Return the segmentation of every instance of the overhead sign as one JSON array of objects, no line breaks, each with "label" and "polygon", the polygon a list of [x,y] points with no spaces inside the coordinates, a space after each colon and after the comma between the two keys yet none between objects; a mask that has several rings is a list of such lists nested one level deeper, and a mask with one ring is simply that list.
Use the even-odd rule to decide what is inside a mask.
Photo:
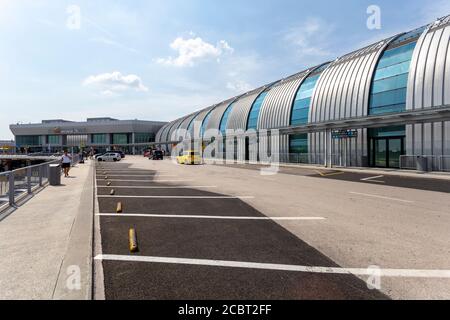
[{"label": "overhead sign", "polygon": [[356,129],[343,129],[339,130],[333,130],[332,133],[332,138],[334,139],[338,139],[357,138],[358,136],[358,130]]}]

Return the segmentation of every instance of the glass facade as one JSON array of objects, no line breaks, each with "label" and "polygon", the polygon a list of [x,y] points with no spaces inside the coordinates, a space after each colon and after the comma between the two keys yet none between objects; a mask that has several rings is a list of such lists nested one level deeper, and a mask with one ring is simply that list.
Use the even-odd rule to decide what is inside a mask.
[{"label": "glass facade", "polygon": [[92,137],[92,143],[95,144],[106,144],[107,142],[107,135],[105,134],[93,134]]},{"label": "glass facade", "polygon": [[113,144],[128,144],[128,134],[124,133],[126,134],[113,134],[112,137]]},{"label": "glass facade", "polygon": [[212,111],[215,109],[212,109],[207,115],[204,119],[201,127],[200,136],[203,137],[205,131],[210,118],[212,114]]},{"label": "glass facade", "polygon": [[268,92],[267,91],[260,94],[253,104],[251,109],[249,113],[249,116],[247,124],[247,129],[257,129],[259,114],[261,107],[266,96]]},{"label": "glass facade", "polygon": [[52,145],[60,145],[61,143],[61,137],[58,135],[51,135],[47,136],[47,144]]},{"label": "glass facade", "polygon": [[289,143],[289,153],[307,154],[308,152],[308,134],[300,134],[298,135],[294,135],[290,136]]},{"label": "glass facade", "polygon": [[41,136],[16,136],[16,144],[18,147],[29,146],[38,146],[42,145],[42,141]]},{"label": "glass facade", "polygon": [[311,102],[311,98],[316,84],[321,74],[315,74],[317,75],[311,76],[304,80],[297,93],[295,98],[293,107],[291,115],[291,125],[298,125],[307,124],[308,122],[309,111]]},{"label": "glass facade", "polygon": [[312,94],[322,72],[328,67],[329,63],[326,63],[318,68],[305,79],[299,88],[295,98],[292,110],[290,124],[293,125],[302,125],[308,123],[309,111],[311,103]]},{"label": "glass facade", "polygon": [[154,134],[150,133],[135,133],[134,137],[135,141],[133,142],[138,143],[143,143],[152,142],[156,139],[155,138]]},{"label": "glass facade", "polygon": [[[378,63],[371,89],[369,112],[370,115],[388,113],[401,112],[405,110],[406,106],[406,94],[409,71],[412,55],[416,45],[415,41],[386,50]],[[391,47],[397,45],[399,39],[391,45]]]},{"label": "glass facade", "polygon": [[220,131],[224,137],[226,135],[226,131],[228,120],[229,115],[231,112],[233,107],[233,103],[229,105],[223,115],[220,124]]}]

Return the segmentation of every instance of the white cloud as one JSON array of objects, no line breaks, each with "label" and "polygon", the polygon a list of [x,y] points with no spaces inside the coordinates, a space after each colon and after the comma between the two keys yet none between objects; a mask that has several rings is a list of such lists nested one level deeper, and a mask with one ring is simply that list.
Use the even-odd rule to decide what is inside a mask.
[{"label": "white cloud", "polygon": [[144,92],[148,91],[148,88],[144,86],[140,77],[136,75],[132,74],[126,75],[122,75],[121,72],[115,71],[114,72],[95,75],[92,75],[86,78],[83,82],[83,86],[93,86],[100,89],[102,95],[111,97],[116,95],[120,92],[131,90],[137,91]]},{"label": "white cloud", "polygon": [[322,58],[331,55],[331,53],[327,48],[330,42],[329,37],[334,29],[334,27],[326,22],[318,18],[309,18],[302,24],[291,28],[285,31],[282,38],[291,46],[294,46],[297,50],[298,54],[301,58],[312,57]]},{"label": "white cloud", "polygon": [[187,39],[178,36],[171,44],[170,47],[174,50],[178,52],[178,57],[159,58],[155,61],[160,64],[179,67],[194,66],[195,62],[205,59],[209,59],[214,58],[220,61],[219,58],[226,53],[233,53],[234,49],[224,40],[219,41],[214,47],[214,45],[204,41],[199,37]]}]

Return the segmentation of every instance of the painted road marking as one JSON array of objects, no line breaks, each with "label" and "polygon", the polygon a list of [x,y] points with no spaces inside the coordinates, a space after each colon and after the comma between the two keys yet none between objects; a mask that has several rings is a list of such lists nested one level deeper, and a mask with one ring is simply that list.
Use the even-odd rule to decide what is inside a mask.
[{"label": "painted road marking", "polygon": [[361,181],[365,181],[379,183],[385,183],[385,181],[374,180],[377,179],[385,177],[383,175],[379,175],[379,176],[370,177],[361,179]]},{"label": "painted road marking", "polygon": [[[217,186],[114,186],[114,188],[119,189],[183,189],[200,188],[204,189],[205,188],[217,188]],[[105,186],[96,186],[99,188],[109,188],[111,187]]]},{"label": "painted road marking", "polygon": [[396,201],[407,203],[414,203],[414,201],[407,200],[395,198],[388,197],[382,196],[377,195],[369,194],[354,192],[348,192],[351,194],[359,195],[369,197],[384,199]]},{"label": "painted road marking", "polygon": [[198,215],[175,215],[153,214],[121,214],[105,213],[96,214],[97,216],[118,217],[137,217],[160,218],[171,218],[194,219],[213,219],[236,220],[294,220],[292,221],[300,220],[298,221],[305,220],[305,221],[312,220],[327,220],[323,217],[252,217],[230,216],[220,216]]},{"label": "painted road marking", "polygon": [[176,175],[168,175],[150,174],[132,175],[130,174],[124,175],[110,174],[106,175],[102,174],[97,174],[97,176],[104,177],[104,176],[117,177],[176,177]]},{"label": "painted road marking", "polygon": [[149,198],[170,199],[254,199],[254,197],[252,196],[123,196],[117,195],[113,196],[109,195],[98,195],[98,198],[144,198],[142,199]]},{"label": "painted road marking", "polygon": [[192,179],[174,180],[133,180],[115,179],[108,179],[108,181],[117,182],[186,182],[193,181]]},{"label": "painted road marking", "polygon": [[336,175],[340,175],[346,173],[342,171],[333,172],[329,173],[320,171],[319,170],[315,170],[315,172],[316,172],[323,177]]},{"label": "painted road marking", "polygon": [[330,267],[307,266],[248,262],[216,260],[178,258],[147,256],[136,256],[116,255],[100,254],[95,257],[95,260],[112,261],[138,262],[155,263],[193,265],[238,268],[272,270],[328,274],[348,274],[362,276],[372,276],[376,274],[382,277],[396,277],[419,278],[450,278],[450,270],[428,270],[406,269],[382,269],[376,270],[372,268],[352,268]]}]

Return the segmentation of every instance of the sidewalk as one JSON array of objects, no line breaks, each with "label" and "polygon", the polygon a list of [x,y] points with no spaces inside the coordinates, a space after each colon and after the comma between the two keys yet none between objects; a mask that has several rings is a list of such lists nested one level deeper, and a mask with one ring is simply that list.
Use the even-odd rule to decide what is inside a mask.
[{"label": "sidewalk", "polygon": [[[90,299],[91,293],[91,274],[93,191],[93,168],[88,160],[85,164],[76,166],[70,170],[71,178],[61,178],[62,185],[56,187],[48,186],[5,219],[0,222],[0,299]],[[67,282],[71,285],[72,290],[68,290]],[[81,287],[77,288],[79,282]]]},{"label": "sidewalk", "polygon": [[[398,169],[377,168],[371,167],[340,167],[336,166],[330,167],[326,167],[322,165],[279,163],[275,165],[280,167],[293,168],[305,169],[318,170],[336,170],[344,172],[364,173],[378,175],[387,175],[408,177],[423,178],[435,179],[450,180],[450,172],[440,172],[436,171],[430,172],[422,172],[414,170]],[[247,165],[266,166],[270,166],[271,163],[254,162],[242,161],[238,161],[234,160],[234,163],[232,162],[225,164],[232,165],[234,164],[239,165]],[[208,159],[205,161],[209,161],[212,163],[217,162],[219,163],[223,160],[212,159]],[[171,159],[171,157],[166,157],[167,159]]]}]

